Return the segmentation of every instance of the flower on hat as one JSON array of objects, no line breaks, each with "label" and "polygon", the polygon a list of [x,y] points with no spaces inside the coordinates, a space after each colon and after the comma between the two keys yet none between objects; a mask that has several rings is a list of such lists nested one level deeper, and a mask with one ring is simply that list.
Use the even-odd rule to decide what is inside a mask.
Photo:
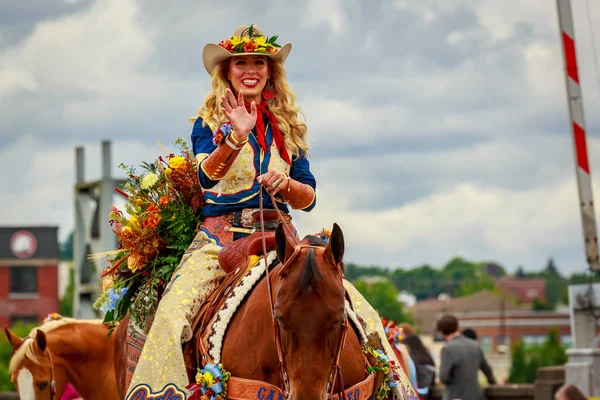
[{"label": "flower on hat", "polygon": [[219,45],[232,54],[244,53],[275,54],[281,46],[276,41],[278,37],[277,35],[266,37],[261,34],[256,32],[253,25],[251,25],[241,33],[240,36],[233,36],[229,39],[221,41]]}]

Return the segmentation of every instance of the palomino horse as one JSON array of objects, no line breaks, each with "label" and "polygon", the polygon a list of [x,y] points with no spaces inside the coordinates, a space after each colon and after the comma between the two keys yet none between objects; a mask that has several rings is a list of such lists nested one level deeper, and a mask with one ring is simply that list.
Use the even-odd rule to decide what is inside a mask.
[{"label": "palomino horse", "polygon": [[5,327],[6,336],[14,348],[9,367],[12,382],[16,387],[22,400],[60,399],[67,380],[83,398],[89,400],[100,399],[104,400],[119,399],[115,375],[115,371],[123,367],[113,353],[119,348],[115,344],[115,335],[107,339],[108,327],[100,321],[88,321],[63,318],[47,322],[33,329],[28,336],[22,339]]},{"label": "palomino horse", "polygon": [[[289,400],[319,400],[327,398],[328,386],[335,384],[334,393],[363,381],[368,377],[360,343],[354,329],[348,326],[345,309],[345,291],[342,278],[342,261],[344,250],[344,241],[341,229],[335,223],[328,243],[313,236],[308,236],[299,243],[279,225],[275,235],[276,252],[280,263],[269,274],[273,294],[274,324],[266,279],[262,279],[238,310],[228,326],[223,344],[221,362],[233,377],[261,381],[284,389],[283,396],[267,392],[257,393],[252,398],[283,398],[289,389]],[[335,379],[336,364],[338,359],[342,375]],[[282,370],[275,336],[279,337],[279,346],[284,372]],[[353,393],[348,398],[355,399],[367,398]],[[378,376],[379,384],[384,377]]]}]

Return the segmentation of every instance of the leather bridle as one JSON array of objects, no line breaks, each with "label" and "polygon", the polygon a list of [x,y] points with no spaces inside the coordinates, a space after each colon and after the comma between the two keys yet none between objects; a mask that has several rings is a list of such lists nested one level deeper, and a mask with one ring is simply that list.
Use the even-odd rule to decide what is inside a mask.
[{"label": "leather bridle", "polygon": [[[50,349],[46,346],[45,350],[47,353],[50,364],[51,369],[51,373],[49,386],[50,390],[50,400],[54,400],[54,398],[56,394],[56,383],[55,378],[54,365],[51,354]],[[25,340],[29,339],[34,340],[34,338],[30,336],[26,338],[25,339]],[[14,351],[13,349],[13,353],[14,355]]]},{"label": "leather bridle", "polygon": [[[267,286],[276,346],[281,371],[283,396],[286,400],[289,396],[289,381],[286,369],[285,361],[281,344],[280,327],[275,317],[272,288],[270,283],[264,223],[264,212],[262,192],[263,188],[261,184],[259,192],[260,228],[262,237],[263,257],[265,266]],[[341,390],[339,394],[340,399],[345,399],[345,392],[341,368],[339,362],[342,350],[344,346],[348,327],[348,320],[346,316],[341,326],[342,332],[336,351],[332,368],[327,386],[328,398],[332,398],[336,379],[337,377]],[[279,276],[288,268],[291,263],[300,253],[303,249],[312,248],[321,248],[321,247],[305,244],[300,245],[293,230],[287,221],[286,222],[277,206],[277,204],[273,194],[267,191],[271,198],[272,203],[280,221],[286,237],[294,246],[294,251],[285,261],[279,272]]]}]

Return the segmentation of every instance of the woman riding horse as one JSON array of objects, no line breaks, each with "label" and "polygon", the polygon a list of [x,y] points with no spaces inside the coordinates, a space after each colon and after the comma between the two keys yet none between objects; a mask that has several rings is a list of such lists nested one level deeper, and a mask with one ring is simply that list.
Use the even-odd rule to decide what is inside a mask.
[{"label": "woman riding horse", "polygon": [[[257,26],[239,26],[230,38],[217,44],[207,44],[202,52],[204,65],[212,80],[212,90],[207,96],[194,121],[191,137],[194,153],[199,163],[198,175],[205,203],[202,211],[205,218],[199,231],[177,268],[160,302],[129,388],[129,396],[137,385],[143,384],[154,393],[171,383],[183,390],[188,383],[181,344],[191,339],[192,333],[190,325],[203,303],[225,275],[218,263],[218,255],[224,246],[251,233],[259,227],[258,212],[261,192],[265,210],[265,225],[272,230],[277,224],[275,206],[282,212],[286,221],[290,221],[289,208],[306,211],[312,210],[316,203],[316,181],[310,169],[308,158],[307,129],[300,117],[300,113],[283,67],[291,49],[291,43],[281,46],[276,43],[276,36],[268,38]],[[343,282],[351,296],[356,310],[368,322],[367,333],[376,332],[385,353],[394,361],[393,352],[387,342],[378,315],[349,283]],[[275,197],[275,205],[268,194],[260,191],[261,184]]]}]

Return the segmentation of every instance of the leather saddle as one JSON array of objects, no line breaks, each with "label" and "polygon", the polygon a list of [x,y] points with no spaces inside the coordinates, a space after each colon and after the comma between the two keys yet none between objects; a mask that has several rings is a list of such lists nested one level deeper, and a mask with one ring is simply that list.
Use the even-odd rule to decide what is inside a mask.
[{"label": "leather saddle", "polygon": [[[234,271],[238,268],[243,269],[247,268],[251,256],[263,256],[262,237],[262,232],[256,232],[248,236],[237,240],[225,246],[220,253],[218,259],[220,267],[228,274]],[[275,233],[270,231],[264,232],[267,252],[274,250],[275,246]]]}]

